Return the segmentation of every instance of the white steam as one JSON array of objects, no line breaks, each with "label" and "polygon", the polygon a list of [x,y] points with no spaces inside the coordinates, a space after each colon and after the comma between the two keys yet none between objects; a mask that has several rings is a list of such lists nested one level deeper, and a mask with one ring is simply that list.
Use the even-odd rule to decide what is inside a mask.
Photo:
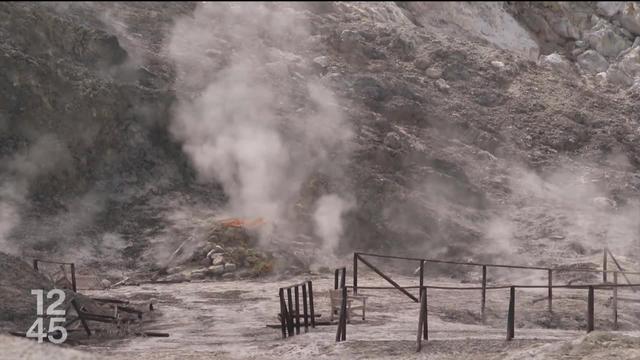
[{"label": "white steam", "polygon": [[[192,16],[177,21],[167,47],[168,56],[174,61],[177,72],[176,87],[180,98],[174,113],[171,132],[180,141],[203,182],[217,181],[222,184],[229,201],[227,211],[232,217],[261,217],[270,222],[286,226],[300,194],[301,185],[316,173],[329,173],[336,170],[337,154],[344,154],[351,132],[332,93],[311,70],[308,59],[318,55],[318,49],[312,48],[306,13],[289,8],[287,4],[200,3]],[[332,243],[341,231],[341,223],[334,220],[322,223],[321,233],[329,236]]]},{"label": "white steam", "polygon": [[318,201],[314,214],[314,229],[317,235],[323,240],[322,251],[326,254],[331,254],[337,248],[340,239],[343,233],[342,215],[353,207],[353,203],[344,200],[335,194],[322,196]]}]

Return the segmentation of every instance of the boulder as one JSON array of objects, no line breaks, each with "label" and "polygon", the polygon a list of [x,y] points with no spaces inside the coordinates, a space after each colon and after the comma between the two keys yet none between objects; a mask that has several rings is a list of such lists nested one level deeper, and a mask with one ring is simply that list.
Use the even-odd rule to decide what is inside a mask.
[{"label": "boulder", "polygon": [[557,53],[553,53],[545,56],[541,56],[540,64],[548,67],[556,71],[568,73],[573,71],[571,63],[563,56]]},{"label": "boulder", "polygon": [[573,39],[580,39],[580,32],[576,26],[566,17],[558,17],[553,20],[550,25],[554,32],[564,38]]},{"label": "boulder", "polygon": [[209,274],[214,275],[220,275],[224,273],[224,265],[213,265],[215,266],[210,266],[208,269]]},{"label": "boulder", "polygon": [[182,266],[175,266],[177,267],[168,268],[167,270],[167,274],[175,274],[183,271],[184,269],[184,267]]},{"label": "boulder", "polygon": [[599,19],[594,27],[586,32],[585,33],[585,39],[589,42],[590,46],[605,57],[615,57],[623,50],[631,46],[631,42],[622,36],[615,32],[614,28],[610,23],[603,19]]},{"label": "boulder", "polygon": [[212,265],[212,261],[210,257],[204,257],[204,258],[200,260],[199,264],[201,265],[199,266],[207,267]]},{"label": "boulder", "polygon": [[633,79],[628,74],[616,67],[612,66],[607,70],[606,75],[606,79],[608,83],[620,86],[627,87],[633,85]]},{"label": "boulder", "polygon": [[626,2],[623,9],[621,10],[619,20],[622,26],[630,32],[636,35],[640,35],[640,5],[635,2]]},{"label": "boulder", "polygon": [[629,51],[625,54],[619,62],[619,68],[627,74],[632,77],[640,77],[640,45],[634,47]]},{"label": "boulder", "polygon": [[225,273],[234,272],[237,270],[237,266],[235,264],[231,263],[228,263],[224,265],[224,271]]},{"label": "boulder", "polygon": [[314,58],[312,62],[314,67],[319,70],[323,70],[327,68],[329,66],[330,62],[328,57],[326,56],[319,56],[315,58]]},{"label": "boulder", "polygon": [[597,73],[606,71],[609,65],[605,58],[597,52],[593,50],[588,50],[581,54],[577,58],[577,62],[582,70],[588,73]]},{"label": "boulder", "polygon": [[625,2],[609,1],[604,2],[596,2],[596,9],[597,13],[606,17],[612,17],[616,15],[623,10],[625,6]]},{"label": "boulder", "polygon": [[182,273],[177,273],[168,276],[163,279],[164,281],[169,282],[175,282],[173,283],[189,281],[189,277],[186,275]]}]

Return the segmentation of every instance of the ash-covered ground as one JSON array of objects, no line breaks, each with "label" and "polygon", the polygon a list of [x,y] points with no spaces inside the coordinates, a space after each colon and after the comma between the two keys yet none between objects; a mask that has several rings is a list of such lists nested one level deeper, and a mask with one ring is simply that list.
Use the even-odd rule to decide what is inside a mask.
[{"label": "ash-covered ground", "polygon": [[[402,2],[263,3],[12,3],[0,4],[0,226],[0,251],[25,259],[37,257],[76,262],[80,277],[91,279],[93,288],[129,279],[128,283],[210,281],[193,286],[251,283],[266,276],[288,275],[290,281],[330,268],[355,249],[438,258],[533,265],[597,268],[604,245],[609,247],[627,269],[640,269],[633,260],[638,255],[640,96],[640,5],[636,2],[558,2],[424,3]],[[24,276],[0,275],[0,288],[7,294],[28,294],[25,280],[41,281],[24,270]],[[24,307],[10,301],[0,321],[22,320]],[[454,281],[470,276],[467,272],[447,271],[440,274]],[[6,257],[5,268],[25,268],[13,258]],[[588,338],[579,344],[598,344],[598,339]],[[243,234],[227,233],[228,225]]]}]

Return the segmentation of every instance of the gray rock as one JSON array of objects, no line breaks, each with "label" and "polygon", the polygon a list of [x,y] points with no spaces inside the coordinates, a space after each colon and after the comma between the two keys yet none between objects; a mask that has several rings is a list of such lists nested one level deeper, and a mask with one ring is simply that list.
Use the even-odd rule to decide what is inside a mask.
[{"label": "gray rock", "polygon": [[615,32],[613,26],[604,19],[599,19],[595,26],[590,30],[585,33],[585,39],[589,42],[590,46],[605,57],[615,57],[623,50],[631,46],[631,42]]},{"label": "gray rock", "polygon": [[178,273],[176,274],[170,275],[164,278],[163,280],[169,282],[182,282],[189,281],[189,277],[188,276],[182,273]]},{"label": "gray rock", "polygon": [[444,79],[438,79],[435,83],[437,88],[442,92],[447,92],[449,91],[450,87]]},{"label": "gray rock", "polygon": [[235,264],[231,263],[228,263],[224,265],[224,271],[225,273],[234,272],[237,270],[237,266]]},{"label": "gray rock", "polygon": [[418,69],[423,71],[427,69],[431,64],[432,63],[431,59],[427,56],[421,56],[414,61],[414,66]]},{"label": "gray rock", "polygon": [[585,52],[586,49],[584,48],[576,48],[572,50],[571,54],[575,57],[576,57],[581,54]]},{"label": "gray rock", "polygon": [[503,62],[499,61],[491,61],[491,65],[496,69],[500,69],[504,68],[505,64]]},{"label": "gray rock", "polygon": [[206,277],[209,272],[207,267],[202,269],[199,269],[191,271],[190,275],[192,280],[202,279]]},{"label": "gray rock", "polygon": [[100,282],[100,284],[103,289],[107,289],[111,287],[112,286],[112,282],[107,279],[102,279]]},{"label": "gray rock", "polygon": [[425,75],[430,78],[433,79],[437,79],[441,77],[443,73],[442,69],[432,66],[425,71]]},{"label": "gray rock", "polygon": [[384,145],[388,147],[389,148],[396,150],[401,148],[402,147],[402,143],[398,134],[394,132],[389,132],[391,133],[387,133],[383,141]]},{"label": "gray rock", "polygon": [[215,253],[217,254],[212,254],[211,259],[211,265],[223,265],[224,263],[224,255],[219,253]]},{"label": "gray rock", "polygon": [[640,5],[635,2],[626,2],[626,3],[620,14],[619,20],[622,26],[633,34],[640,35]]},{"label": "gray rock", "polygon": [[640,77],[640,46],[636,46],[626,53],[619,62],[619,68],[627,74],[632,77]]},{"label": "gray rock", "polygon": [[213,265],[215,266],[210,266],[208,269],[209,274],[214,275],[220,275],[224,273],[224,265]]},{"label": "gray rock", "polygon": [[588,50],[581,54],[577,58],[577,62],[581,69],[586,72],[591,73],[597,73],[606,71],[609,65],[605,58],[600,54],[594,50]]},{"label": "gray rock", "polygon": [[624,9],[625,2],[610,1],[604,2],[597,2],[596,5],[597,9],[596,10],[599,14],[608,17],[613,17]]},{"label": "gray rock", "polygon": [[612,66],[606,73],[606,78],[607,82],[616,85],[626,87],[633,85],[633,79],[628,74],[616,67]]},{"label": "gray rock", "polygon": [[325,69],[329,66],[330,62],[328,57],[326,56],[321,56],[314,58],[313,61],[314,66],[321,69]]},{"label": "gray rock", "polygon": [[546,66],[556,71],[569,73],[573,71],[571,63],[563,56],[557,53],[553,53],[545,56],[541,56],[540,65]]},{"label": "gray rock", "polygon": [[558,17],[553,20],[550,25],[554,32],[564,38],[573,39],[580,39],[580,32],[576,26],[567,18],[563,17]]},{"label": "gray rock", "polygon": [[589,45],[588,44],[586,41],[582,40],[578,40],[576,41],[575,42],[575,47],[578,48],[585,48]]},{"label": "gray rock", "polygon": [[212,261],[211,258],[207,257],[204,257],[204,258],[200,260],[199,265],[205,267],[211,266],[212,265]]}]

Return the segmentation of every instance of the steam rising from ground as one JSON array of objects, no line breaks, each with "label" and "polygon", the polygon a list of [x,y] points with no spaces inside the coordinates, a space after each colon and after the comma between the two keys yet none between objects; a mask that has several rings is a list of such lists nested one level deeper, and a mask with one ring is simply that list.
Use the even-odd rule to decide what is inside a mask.
[{"label": "steam rising from ground", "polygon": [[[297,216],[301,185],[316,174],[335,172],[336,154],[345,154],[346,143],[351,136],[351,130],[344,121],[339,107],[331,91],[315,76],[309,73],[308,57],[311,50],[310,34],[304,14],[281,4],[201,3],[192,16],[177,21],[166,51],[175,64],[178,76],[176,86],[179,93],[179,102],[175,109],[171,131],[179,139],[203,182],[220,182],[229,198],[226,212],[231,216],[252,218],[262,217],[286,232],[293,229],[290,223]],[[341,233],[340,214],[346,203],[334,194],[319,204],[316,215],[318,233],[325,241],[325,246],[333,246]],[[331,219],[325,212],[330,209],[338,211]]]},{"label": "steam rising from ground", "polygon": [[25,206],[30,182],[43,174],[59,170],[69,163],[70,155],[68,151],[54,135],[44,135],[38,139],[27,149],[18,153],[8,160],[0,162],[0,174],[5,175],[0,180],[0,250],[11,253],[16,253],[19,247],[9,241],[9,237],[12,231],[20,223],[20,209]]}]

